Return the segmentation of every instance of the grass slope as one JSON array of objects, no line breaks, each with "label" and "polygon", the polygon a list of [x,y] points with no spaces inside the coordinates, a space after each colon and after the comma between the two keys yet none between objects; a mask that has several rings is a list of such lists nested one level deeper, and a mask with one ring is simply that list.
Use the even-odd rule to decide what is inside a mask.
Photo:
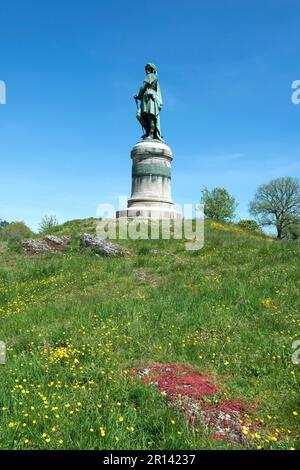
[{"label": "grass slope", "polygon": [[[222,378],[224,396],[256,404],[256,418],[267,424],[267,432],[264,438],[258,438],[254,448],[299,448],[299,366],[292,363],[292,341],[299,337],[299,246],[298,242],[280,243],[262,236],[251,234],[235,226],[206,222],[204,248],[199,251],[185,251],[183,241],[151,241],[121,242],[136,252],[131,258],[107,259],[80,254],[74,241],[66,254],[31,257],[11,252],[0,253],[0,339],[7,344],[7,365],[0,365],[0,449],[57,449],[227,449],[240,447],[229,442],[213,440],[208,431],[199,427],[190,429],[182,415],[169,407],[155,389],[132,379],[129,372],[131,367],[153,362],[172,362],[189,364],[199,370]],[[94,219],[71,221],[59,227],[54,234],[78,235],[79,231],[95,232]],[[152,275],[153,283],[137,279],[135,269]],[[151,248],[162,250],[166,255],[148,253]]]}]

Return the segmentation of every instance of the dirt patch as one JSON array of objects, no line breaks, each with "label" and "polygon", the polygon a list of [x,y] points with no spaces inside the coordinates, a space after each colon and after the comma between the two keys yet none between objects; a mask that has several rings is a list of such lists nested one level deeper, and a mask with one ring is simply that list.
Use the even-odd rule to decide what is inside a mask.
[{"label": "dirt patch", "polygon": [[155,277],[151,274],[146,273],[142,271],[136,270],[133,271],[135,277],[140,281],[141,281],[148,284],[154,284],[155,282]]},{"label": "dirt patch", "polygon": [[7,248],[7,244],[3,242],[0,242],[0,254],[2,254],[6,252]]}]

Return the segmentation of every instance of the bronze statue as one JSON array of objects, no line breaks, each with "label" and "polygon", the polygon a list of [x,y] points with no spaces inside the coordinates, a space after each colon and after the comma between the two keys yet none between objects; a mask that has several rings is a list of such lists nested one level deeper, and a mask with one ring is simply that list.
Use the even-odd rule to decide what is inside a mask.
[{"label": "bronze statue", "polygon": [[136,116],[146,133],[142,137],[142,139],[147,139],[151,140],[156,139],[163,142],[160,126],[160,118],[159,114],[162,108],[162,98],[159,83],[157,77],[157,70],[155,65],[151,63],[147,63],[145,67],[146,73],[146,77],[140,89],[138,94],[134,96],[134,99],[142,101],[138,110]]}]

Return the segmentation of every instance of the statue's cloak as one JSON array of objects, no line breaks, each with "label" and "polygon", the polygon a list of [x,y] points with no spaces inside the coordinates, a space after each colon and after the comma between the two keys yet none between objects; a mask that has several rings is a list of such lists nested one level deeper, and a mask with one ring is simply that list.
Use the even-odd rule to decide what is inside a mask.
[{"label": "statue's cloak", "polygon": [[159,83],[156,74],[152,73],[146,75],[144,82],[144,91],[141,104],[141,113],[152,114],[157,118],[159,114],[162,107],[162,98]]},{"label": "statue's cloak", "polygon": [[155,116],[156,120],[156,133],[161,136],[160,122],[160,118],[159,114],[162,108],[163,103],[159,84],[156,73],[147,74],[139,94],[139,98],[141,99],[141,107],[139,111],[141,115],[145,114],[149,114]]}]

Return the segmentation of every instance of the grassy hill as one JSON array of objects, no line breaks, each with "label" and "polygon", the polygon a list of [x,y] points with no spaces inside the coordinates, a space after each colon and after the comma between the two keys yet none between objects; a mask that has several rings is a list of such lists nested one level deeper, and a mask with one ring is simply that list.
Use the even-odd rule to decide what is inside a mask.
[{"label": "grassy hill", "polygon": [[201,426],[189,426],[183,414],[168,403],[155,387],[144,384],[130,373],[132,367],[153,363],[189,364],[197,371],[209,374],[222,384],[221,395],[252,404],[254,408],[253,421],[260,423],[263,429],[253,440],[252,448],[283,449],[300,448],[299,366],[292,363],[292,342],[299,337],[300,316],[299,311],[299,242],[281,242],[245,231],[235,226],[206,221],[204,249],[197,251],[184,251],[184,241],[172,240],[121,242],[134,252],[134,256],[114,259],[97,257],[81,253],[77,247],[79,231],[95,232],[95,219],[66,222],[55,231],[55,235],[71,235],[75,237],[65,253],[30,257],[16,252],[3,250],[0,254],[0,337],[7,345],[7,364],[0,366],[0,449],[221,449],[242,448],[238,444],[214,439],[209,430]]}]

